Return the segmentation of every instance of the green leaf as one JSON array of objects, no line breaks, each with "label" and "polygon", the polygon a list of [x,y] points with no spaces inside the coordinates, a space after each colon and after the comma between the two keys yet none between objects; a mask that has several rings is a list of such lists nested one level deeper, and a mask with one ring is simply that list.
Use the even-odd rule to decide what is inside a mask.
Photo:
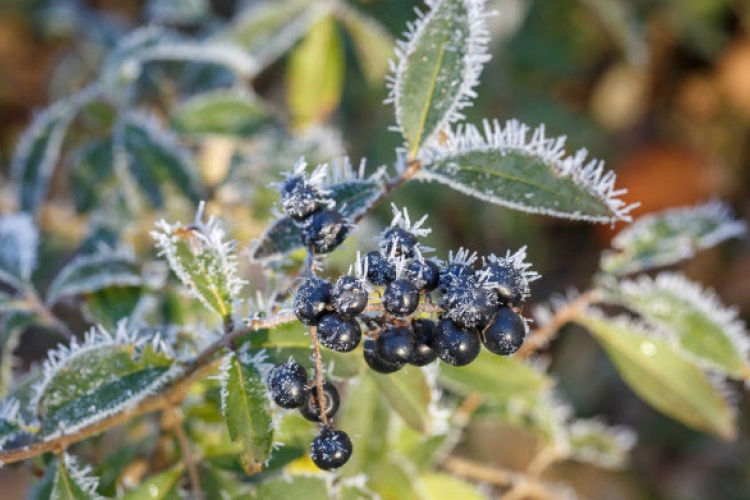
[{"label": "green leaf", "polygon": [[392,38],[385,28],[379,22],[356,9],[350,3],[341,3],[336,11],[336,15],[352,40],[358,59],[359,65],[370,84],[380,84],[384,75],[388,69],[391,56],[393,54],[394,42]]},{"label": "green leaf", "polygon": [[224,417],[233,443],[240,449],[239,457],[243,467],[249,474],[259,471],[270,455],[273,442],[273,430],[267,391],[260,369],[263,359],[262,354],[251,357],[245,353],[240,355],[231,354],[224,358],[221,370],[222,374],[222,405]]},{"label": "green leaf", "polygon": [[440,363],[440,371],[439,382],[449,388],[462,394],[468,394],[477,393],[488,400],[503,402],[514,396],[530,397],[552,385],[550,379],[537,370],[515,358],[498,356],[483,350],[475,361],[464,367],[455,367]]},{"label": "green leaf", "polygon": [[703,289],[700,284],[690,281],[681,274],[671,273],[661,273],[654,279],[642,275],[638,280],[613,283],[608,291],[610,298],[640,314],[643,318],[671,336],[688,357],[704,368],[735,378],[746,380],[750,378],[750,365],[748,359],[750,347],[745,326],[737,317],[737,312],[723,305],[717,295],[712,291]]},{"label": "green leaf", "polygon": [[93,209],[108,191],[108,184],[113,178],[114,167],[113,152],[113,141],[109,139],[94,141],[86,144],[74,154],[72,154],[69,163],[71,183],[74,187],[73,192],[77,213],[86,213]]},{"label": "green leaf", "polygon": [[317,123],[324,123],[338,107],[342,95],[344,76],[344,57],[343,44],[336,24],[332,16],[325,16],[310,29],[302,43],[290,54],[287,72],[287,102],[296,126],[302,128]]},{"label": "green leaf", "polygon": [[149,477],[134,488],[126,492],[119,500],[165,500],[178,486],[178,482],[183,473],[184,469],[183,463],[178,463],[176,466],[164,472]]},{"label": "green leaf", "polygon": [[413,159],[424,145],[429,144],[445,126],[461,118],[460,110],[470,105],[483,65],[490,57],[486,55],[488,36],[484,20],[483,3],[463,0],[441,0],[430,3],[431,9],[412,26],[406,40],[399,42],[396,53],[398,61],[391,79],[389,101],[394,103],[397,123],[408,144],[409,159]]},{"label": "green leaf", "polygon": [[50,500],[96,500],[103,498],[96,493],[98,482],[96,478],[89,477],[90,467],[79,467],[76,460],[64,453],[58,456],[57,465],[57,472],[54,481],[51,493]]},{"label": "green leaf", "polygon": [[456,190],[482,200],[516,210],[578,220],[611,223],[620,220],[630,221],[628,214],[636,205],[626,205],[619,197],[625,192],[615,189],[613,172],[605,172],[601,161],[586,159],[586,150],[580,150],[572,156],[565,156],[564,138],[545,139],[544,126],[536,129],[531,138],[527,138],[529,129],[515,120],[508,121],[504,127],[496,120],[491,123],[486,120],[482,131],[472,125],[461,126],[455,131],[446,131],[445,140],[440,144],[426,149],[421,155],[422,167],[417,175],[421,179],[443,183]]},{"label": "green leaf", "polygon": [[605,318],[597,311],[588,311],[574,320],[588,328],[604,348],[625,382],[642,398],[654,408],[690,427],[712,433],[724,438],[731,438],[736,432],[732,409],[717,388],[713,386],[706,375],[691,362],[687,360],[668,343],[635,323]]},{"label": "green leaf", "polygon": [[426,473],[419,477],[426,492],[426,498],[430,500],[452,500],[456,499],[467,500],[486,500],[485,496],[480,494],[475,486],[465,481],[443,473]]},{"label": "green leaf", "polygon": [[262,103],[257,97],[246,91],[237,91],[220,89],[194,96],[178,105],[171,115],[171,122],[174,129],[180,133],[189,134],[225,134],[243,136],[254,133],[268,122],[268,114]]},{"label": "green leaf", "polygon": [[143,282],[139,268],[131,255],[106,249],[95,254],[81,255],[69,262],[58,274],[48,288],[46,299],[47,306],[54,304],[63,297],[101,291],[111,287],[139,286]]},{"label": "green leaf", "polygon": [[699,251],[715,246],[728,239],[743,236],[747,230],[746,222],[735,219],[729,207],[724,203],[713,201],[702,205],[670,209],[641,217],[617,234],[612,241],[612,250],[604,253],[601,260],[601,269],[607,273],[621,276],[653,268],[667,266],[691,257]]},{"label": "green leaf", "polygon": [[7,214],[0,216],[0,283],[4,283],[18,290],[23,289],[26,283],[28,283],[37,264],[38,230],[31,216],[23,214]]},{"label": "green leaf", "polygon": [[588,419],[586,420],[575,420],[568,425],[569,458],[582,462],[588,463],[600,468],[615,469],[620,469],[626,464],[629,458],[629,454],[636,441],[635,433],[629,428],[608,426],[597,420]]},{"label": "green leaf", "polygon": [[428,410],[428,406],[431,401],[431,389],[422,371],[416,367],[407,367],[392,374],[382,374],[372,371],[368,373],[375,381],[380,390],[386,398],[393,409],[404,421],[417,430],[429,434],[432,422]]},{"label": "green leaf", "polygon": [[293,499],[316,500],[329,500],[328,489],[324,477],[298,476],[275,478],[261,483],[257,485],[254,492],[247,497],[250,500],[256,499],[259,500],[280,499],[284,498]]},{"label": "green leaf", "polygon": [[20,418],[20,405],[19,401],[13,398],[10,398],[0,401],[0,449],[2,449],[7,441],[13,438],[16,432],[23,430],[24,426]]},{"label": "green leaf", "polygon": [[100,324],[106,328],[110,329],[114,329],[119,321],[129,318],[132,315],[143,296],[141,287],[129,287],[117,286],[104,289],[87,295],[85,307],[85,314],[92,323]]}]

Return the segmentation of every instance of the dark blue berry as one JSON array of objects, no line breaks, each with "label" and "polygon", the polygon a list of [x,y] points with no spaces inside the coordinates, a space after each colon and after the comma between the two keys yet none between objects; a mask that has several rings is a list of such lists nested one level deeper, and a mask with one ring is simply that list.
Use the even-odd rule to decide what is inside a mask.
[{"label": "dark blue berry", "polygon": [[331,470],[339,468],[347,462],[351,456],[353,449],[351,441],[349,437],[345,432],[338,430],[333,430],[326,426],[321,431],[319,435],[311,442],[310,449],[310,456],[317,467],[323,470]]},{"label": "dark blue berry", "polygon": [[360,280],[352,276],[342,276],[337,281],[333,287],[331,295],[332,301],[335,308],[339,315],[345,318],[353,318],[360,314],[366,307],[368,303],[368,292]]},{"label": "dark blue berry", "polygon": [[442,292],[444,293],[451,287],[454,280],[460,278],[473,276],[474,272],[468,265],[456,263],[446,265],[440,270],[439,279],[439,285]]},{"label": "dark blue berry", "polygon": [[344,318],[335,313],[328,313],[322,317],[317,327],[317,334],[321,343],[330,349],[340,352],[349,352],[355,349],[359,345],[361,338],[361,330],[359,325],[356,320]]},{"label": "dark blue berry", "polygon": [[314,213],[306,220],[302,232],[302,238],[303,244],[313,252],[319,254],[329,253],[339,246],[345,239],[349,230],[349,226],[346,220],[342,214],[335,210],[325,209]]},{"label": "dark blue berry", "polygon": [[495,291],[501,303],[507,305],[517,305],[523,302],[528,288],[523,272],[507,262],[494,262],[485,267],[484,272],[487,276],[488,282],[492,283]]},{"label": "dark blue berry", "polygon": [[394,264],[390,262],[378,251],[373,251],[366,254],[363,258],[365,261],[367,268],[367,278],[373,285],[380,286],[384,286],[396,279],[396,270]]},{"label": "dark blue berry", "polygon": [[406,270],[406,276],[421,292],[429,292],[435,290],[439,284],[440,268],[436,263],[430,260],[413,260],[408,266]]},{"label": "dark blue berry", "polygon": [[481,345],[478,333],[474,330],[467,330],[459,328],[450,320],[445,319],[440,321],[437,326],[435,332],[432,345],[439,358],[444,362],[454,366],[463,366],[472,362],[479,354]]},{"label": "dark blue berry", "polygon": [[508,307],[502,307],[498,310],[494,319],[483,332],[482,340],[486,348],[493,353],[500,355],[509,355],[515,353],[520,348],[524,341],[526,334],[526,325],[521,317]]},{"label": "dark blue berry", "polygon": [[281,185],[281,195],[282,203],[285,213],[295,220],[300,221],[305,219],[315,212],[324,207],[323,199],[316,187],[311,184],[302,175],[295,175],[284,180]]},{"label": "dark blue berry", "polygon": [[299,363],[292,359],[284,363],[275,366],[269,371],[267,382],[272,398],[276,404],[283,408],[291,409],[300,407],[306,399],[306,383],[307,375],[306,371]]},{"label": "dark blue berry", "polygon": [[404,366],[404,363],[392,363],[384,360],[376,353],[376,341],[370,338],[366,338],[363,344],[364,358],[369,367],[374,371],[385,374],[394,372],[400,369]]},{"label": "dark blue berry", "polygon": [[[317,386],[318,385],[314,384],[307,389],[305,401],[300,408],[301,415],[308,420],[315,422],[321,422],[320,409]],[[340,404],[340,398],[336,387],[326,380],[323,385],[323,409],[328,419],[331,419],[338,411]]]},{"label": "dark blue berry", "polygon": [[481,329],[490,322],[498,306],[497,296],[493,290],[485,288],[473,277],[462,277],[453,279],[451,286],[445,293],[442,300],[442,304],[445,311],[445,317],[453,320],[456,325],[464,329],[476,328]]},{"label": "dark blue berry", "polygon": [[331,286],[328,281],[315,277],[308,277],[300,286],[296,293],[293,305],[294,312],[299,320],[306,325],[311,326],[317,325],[324,314],[331,299]]},{"label": "dark blue berry", "polygon": [[434,336],[435,324],[433,321],[426,319],[415,319],[412,324],[415,340],[415,348],[409,360],[409,363],[416,366],[424,366],[431,363],[437,358],[437,353],[432,349],[432,344]]},{"label": "dark blue berry", "polygon": [[417,237],[412,233],[400,227],[396,226],[385,230],[380,240],[380,246],[384,255],[389,256],[412,258],[415,253],[415,248],[417,244]]},{"label": "dark blue berry", "polygon": [[415,347],[415,340],[413,334],[408,328],[402,327],[390,327],[378,336],[376,343],[376,352],[379,357],[388,363],[397,364],[404,364],[408,362],[412,354]]},{"label": "dark blue berry", "polygon": [[419,304],[419,291],[416,286],[406,279],[397,279],[386,286],[383,297],[383,305],[386,311],[395,316],[401,317],[410,315],[416,310]]}]

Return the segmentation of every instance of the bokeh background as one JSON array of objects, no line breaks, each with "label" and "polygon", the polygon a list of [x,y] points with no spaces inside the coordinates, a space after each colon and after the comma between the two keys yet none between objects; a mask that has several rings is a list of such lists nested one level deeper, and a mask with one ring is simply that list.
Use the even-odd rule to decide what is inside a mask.
[{"label": "bokeh background", "polygon": [[[517,118],[532,126],[544,123],[550,135],[567,135],[569,149],[585,147],[619,173],[619,185],[628,189],[627,200],[641,202],[637,215],[667,207],[688,205],[716,197],[729,201],[742,219],[750,219],[750,3],[742,0],[497,0],[489,2],[500,14],[490,20],[493,58],[484,71],[476,105],[465,113],[472,122],[486,117]],[[652,411],[622,383],[601,349],[584,332],[568,327],[546,352],[562,389],[580,416],[602,415],[609,423],[631,425],[640,436],[630,466],[621,472],[603,472],[586,466],[560,465],[548,473],[572,484],[587,498],[624,499],[750,499],[750,396],[739,384],[731,388],[739,410],[740,437],[729,443],[690,430]],[[115,39],[152,19],[161,4],[175,3],[196,9],[198,22],[176,23],[173,27],[190,34],[205,26],[219,26],[252,1],[0,0],[0,170],[5,180],[17,138],[37,110],[80,87],[93,75]],[[528,244],[530,260],[544,277],[533,285],[534,298],[539,301],[572,287],[585,289],[597,268],[599,254],[620,227],[595,226],[521,214],[479,202],[436,185],[409,184],[393,198],[416,214],[429,213],[435,231],[430,242],[442,254],[459,245],[496,254]],[[382,84],[370,84],[356,63],[350,41],[345,38],[347,63],[342,99],[324,119],[342,130],[349,155],[356,159],[367,156],[371,166],[390,162],[399,137],[386,129],[392,122],[392,109],[381,104],[387,92]],[[746,322],[750,315],[750,244],[741,240],[704,253],[681,267],[688,276],[715,288],[726,303],[736,305]],[[470,426],[459,452],[510,468],[522,468],[531,457],[533,438],[503,427]],[[351,0],[358,7],[380,21],[393,36],[399,35],[418,2],[407,0]],[[284,110],[287,61],[283,58],[263,72],[254,84],[257,91]],[[27,471],[0,469],[0,499],[22,498],[30,478]],[[8,183],[0,188],[0,211],[13,209]],[[388,222],[391,210],[381,206],[371,225]],[[23,353],[31,363],[41,350],[25,343]],[[56,231],[50,221],[45,231]]]}]

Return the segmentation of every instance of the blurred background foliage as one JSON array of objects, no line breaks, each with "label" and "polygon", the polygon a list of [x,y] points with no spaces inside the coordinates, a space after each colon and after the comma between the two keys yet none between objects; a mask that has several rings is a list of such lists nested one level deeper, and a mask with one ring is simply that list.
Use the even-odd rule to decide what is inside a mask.
[{"label": "blurred background foliage", "polygon": [[[739,0],[494,0],[488,3],[501,14],[490,19],[492,60],[485,68],[476,105],[465,112],[471,122],[486,117],[515,117],[530,125],[546,124],[549,135],[567,134],[569,149],[585,146],[617,171],[628,200],[642,202],[635,215],[718,197],[729,200],[743,220],[750,217],[750,4]],[[238,239],[245,242],[262,230],[275,196],[271,190],[242,194],[242,182],[264,185],[278,177],[278,169],[288,169],[302,152],[283,146],[285,134],[313,138],[309,162],[327,161],[329,153],[342,150],[337,138],[316,132],[321,124],[340,129],[346,152],[356,161],[365,156],[372,167],[389,162],[400,137],[386,129],[392,122],[392,108],[380,104],[387,94],[382,80],[391,50],[384,38],[357,39],[343,15],[334,23],[329,17],[317,22],[293,48],[267,66],[253,81],[253,87],[265,100],[270,115],[285,125],[277,137],[217,137],[203,143],[197,154],[203,179]],[[98,73],[101,63],[118,40],[138,26],[157,23],[194,36],[230,36],[252,51],[252,40],[231,26],[255,2],[224,0],[3,0],[0,4],[0,183],[0,213],[15,208],[7,186],[9,162],[18,137],[38,109],[79,89]],[[650,409],[623,384],[599,346],[588,336],[569,326],[550,348],[551,369],[559,377],[561,389],[581,417],[603,414],[610,423],[631,425],[640,435],[629,467],[616,473],[569,463],[555,466],[549,474],[562,478],[588,498],[629,499],[750,498],[750,401],[746,391],[736,390],[740,413],[740,438],[730,443],[690,430]],[[434,232],[429,243],[440,251],[465,245],[484,254],[529,245],[529,259],[544,277],[533,286],[538,301],[569,286],[585,287],[596,269],[599,253],[618,229],[526,215],[483,203],[436,185],[410,184],[398,192],[395,200],[416,214],[429,213]],[[684,269],[688,276],[716,288],[727,304],[736,304],[746,322],[750,316],[750,247],[741,240],[701,254]],[[458,452],[512,469],[522,469],[533,456],[535,436],[497,424],[490,416],[472,421]],[[70,256],[86,234],[90,215],[73,205],[69,179],[56,179],[40,220],[50,246],[44,255]],[[167,117],[173,103],[186,97],[169,63],[142,74],[142,104]],[[379,21],[391,36],[397,37],[418,3],[411,0],[360,0],[350,2]],[[143,251],[152,244],[147,234],[156,215],[147,213],[127,230],[126,240]],[[234,190],[219,184],[235,157],[253,158],[255,169],[238,173]],[[27,363],[36,360],[49,347],[26,335],[20,352]],[[30,479],[3,468],[0,487],[6,493],[9,482],[23,492]],[[193,75],[192,85],[217,86],[221,71]],[[190,132],[190,116],[188,112],[172,118],[173,127]],[[385,205],[375,213],[382,224],[391,217]],[[41,260],[45,268],[58,269],[61,262]],[[235,130],[253,131],[253,120]],[[106,108],[97,119],[107,122]],[[267,166],[259,158],[273,158]]]}]

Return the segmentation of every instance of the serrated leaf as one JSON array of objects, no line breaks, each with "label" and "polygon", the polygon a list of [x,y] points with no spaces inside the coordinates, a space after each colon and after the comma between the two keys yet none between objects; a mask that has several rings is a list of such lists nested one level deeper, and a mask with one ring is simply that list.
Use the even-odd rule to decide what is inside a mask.
[{"label": "serrated leaf", "polygon": [[431,9],[411,26],[406,41],[399,41],[396,52],[398,61],[391,77],[389,101],[394,102],[397,123],[408,145],[409,158],[415,158],[422,147],[430,142],[448,124],[462,118],[460,110],[470,105],[483,65],[490,58],[486,54],[488,37],[485,22],[484,2],[465,0],[436,0],[428,3]]},{"label": "serrated leaf", "polygon": [[98,481],[97,479],[89,476],[90,472],[90,467],[79,468],[74,458],[64,453],[58,456],[57,465],[57,470],[50,496],[50,500],[96,500],[103,499],[96,492]]},{"label": "serrated leaf", "polygon": [[358,57],[358,63],[368,81],[372,84],[380,83],[389,66],[389,60],[393,52],[394,41],[385,28],[379,22],[356,9],[347,2],[337,6],[336,14],[351,38]]},{"label": "serrated leaf", "polygon": [[85,144],[77,153],[73,154],[69,162],[70,167],[71,182],[74,187],[73,192],[77,213],[86,213],[93,209],[106,191],[105,187],[113,175],[113,144],[111,139],[105,139]]},{"label": "serrated leaf", "polygon": [[273,441],[273,431],[267,389],[257,362],[245,354],[226,356],[222,366],[222,405],[224,417],[232,441],[239,449],[239,459],[248,474],[259,471],[270,455]]},{"label": "serrated leaf", "polygon": [[36,117],[32,123],[24,132],[19,141],[13,156],[11,168],[12,179],[18,188],[19,204],[22,211],[35,214],[47,195],[50,180],[60,157],[64,139],[70,124],[81,109],[99,95],[99,90],[95,87],[89,87],[69,97],[58,101]]},{"label": "serrated leaf", "polygon": [[611,171],[605,172],[603,162],[596,160],[586,160],[586,150],[579,150],[575,155],[565,156],[564,137],[546,139],[543,127],[537,128],[529,141],[527,127],[514,120],[508,121],[503,128],[497,120],[491,123],[486,120],[482,131],[472,125],[460,126],[456,131],[446,130],[444,141],[423,151],[420,158],[422,165],[417,178],[443,183],[458,191],[482,200],[516,210],[578,220],[607,223],[630,220],[628,213],[636,205],[628,205],[619,198],[625,191],[615,189],[615,174]]},{"label": "serrated leaf", "polygon": [[724,438],[731,438],[736,432],[732,409],[723,396],[699,368],[679,354],[672,345],[632,322],[609,319],[594,311],[589,311],[576,318],[576,322],[588,328],[604,348],[625,382],[652,407],[690,427],[709,432]]},{"label": "serrated leaf", "polygon": [[514,396],[532,396],[551,385],[551,380],[542,373],[519,360],[511,357],[501,357],[483,350],[475,361],[464,367],[455,367],[445,364],[440,364],[440,373],[439,380],[442,385],[462,394],[477,393],[489,400],[503,402]]},{"label": "serrated leaf", "polygon": [[289,477],[275,478],[258,484],[255,489],[247,498],[251,500],[253,499],[262,500],[287,498],[292,499],[317,500],[329,500],[328,490],[325,479],[321,476],[317,477],[305,476],[291,476]]},{"label": "serrated leaf", "polygon": [[729,207],[724,203],[713,201],[702,205],[670,209],[641,217],[617,234],[612,241],[612,250],[602,254],[601,267],[603,271],[616,275],[625,275],[653,268],[666,266],[691,257],[699,251],[715,246],[728,239],[743,236],[747,231],[746,223],[735,219]]},{"label": "serrated leaf", "polygon": [[342,97],[344,74],[344,57],[343,44],[336,24],[332,16],[325,16],[310,29],[302,43],[290,54],[287,70],[287,102],[296,127],[303,128],[315,123],[324,123],[337,108]]},{"label": "serrated leaf", "polygon": [[182,463],[164,472],[147,478],[136,487],[126,492],[119,500],[165,500],[178,486],[178,482],[184,471],[184,467]]},{"label": "serrated leaf", "polygon": [[67,264],[57,275],[47,290],[46,303],[51,306],[63,297],[101,291],[111,287],[139,286],[143,282],[140,271],[133,257],[122,252],[116,252],[109,250],[103,250],[96,254],[78,256]]},{"label": "serrated leaf", "polygon": [[569,448],[569,458],[582,462],[589,463],[599,468],[618,469],[624,466],[628,462],[630,452],[636,441],[635,433],[629,428],[608,426],[597,420],[589,419],[585,420],[576,420],[570,423],[567,429]]},{"label": "serrated leaf", "polygon": [[447,474],[439,473],[427,473],[419,476],[426,492],[426,499],[431,500],[452,500],[456,499],[467,500],[486,500],[485,496],[479,493],[477,487],[465,481]]},{"label": "serrated leaf", "polygon": [[18,290],[23,289],[25,284],[29,281],[37,264],[38,230],[31,216],[23,213],[19,214],[7,214],[0,216],[0,282],[9,285]]},{"label": "serrated leaf", "polygon": [[243,136],[253,133],[268,122],[268,114],[263,105],[257,97],[247,92],[241,92],[221,89],[196,95],[178,105],[171,115],[171,122],[174,129],[180,133],[191,134],[225,134]]},{"label": "serrated leaf", "polygon": [[701,285],[675,273],[661,273],[654,279],[643,275],[636,280],[613,283],[609,290],[609,297],[640,314],[643,318],[673,336],[678,346],[701,367],[735,378],[750,379],[750,366],[748,359],[750,344],[745,326],[738,318],[735,310],[727,308],[713,291],[703,289]]},{"label": "serrated leaf", "polygon": [[431,418],[428,412],[428,406],[431,401],[431,389],[422,371],[415,367],[407,367],[392,374],[381,374],[373,371],[368,373],[375,381],[378,387],[388,401],[392,409],[409,425],[415,429],[428,434],[432,425]]}]

